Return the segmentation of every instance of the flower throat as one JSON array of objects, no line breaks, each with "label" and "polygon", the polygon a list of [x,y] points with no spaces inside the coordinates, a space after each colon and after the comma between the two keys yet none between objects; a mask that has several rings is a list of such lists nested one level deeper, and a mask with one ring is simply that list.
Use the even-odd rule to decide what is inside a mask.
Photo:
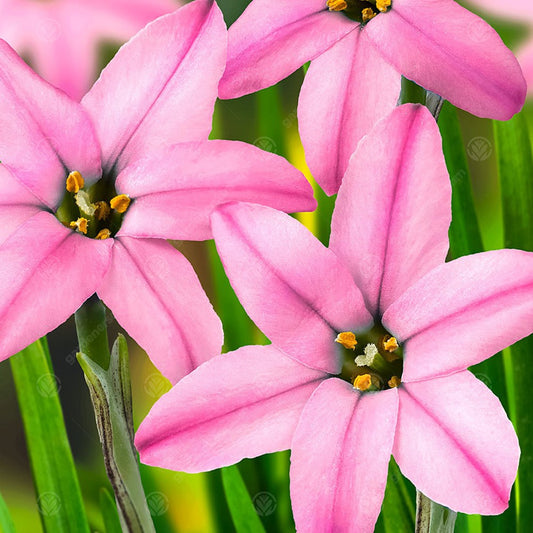
[{"label": "flower throat", "polygon": [[327,0],[326,4],[327,8],[331,11],[341,12],[349,18],[362,24],[365,24],[381,13],[387,13],[392,7],[392,0]]}]

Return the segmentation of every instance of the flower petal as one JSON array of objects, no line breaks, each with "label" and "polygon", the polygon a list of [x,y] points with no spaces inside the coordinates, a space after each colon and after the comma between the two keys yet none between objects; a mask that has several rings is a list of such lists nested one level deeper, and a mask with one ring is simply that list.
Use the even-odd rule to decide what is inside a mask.
[{"label": "flower petal", "polygon": [[383,318],[383,323],[403,344],[405,356],[404,380],[415,381],[459,371],[480,362],[533,332],[533,253],[514,250],[498,250],[460,258],[435,269],[406,292],[388,309]]},{"label": "flower petal", "polygon": [[220,84],[219,93],[221,98],[234,98],[260,90],[276,83],[298,69],[307,61],[315,58],[348,33],[356,29],[360,26],[339,13],[328,12],[325,0],[277,0],[274,6],[271,0],[254,0],[229,30],[228,59],[226,70]]},{"label": "flower petal", "polygon": [[94,120],[101,143],[105,170],[118,173],[130,162],[145,156],[152,151],[166,145],[193,140],[207,140],[211,127],[212,115],[217,94],[218,83],[223,71],[226,52],[226,28],[220,11],[214,0],[197,0],[171,14],[160,18],[150,24],[119,50],[115,57],[102,73],[100,78],[82,101]]},{"label": "flower petal", "polygon": [[68,319],[96,289],[108,266],[113,241],[98,241],[89,239],[63,227],[59,221],[48,212],[40,212],[24,223],[0,246],[0,360],[4,360],[51,331]]},{"label": "flower petal", "polygon": [[136,236],[191,240],[203,240],[212,238],[209,217],[217,205],[235,200],[256,202],[289,212],[314,210],[316,206],[311,187],[303,175],[283,158],[258,149],[254,146],[239,142],[218,140],[195,143],[178,144],[126,168],[118,177],[116,186],[118,191],[135,199],[119,234]]},{"label": "flower petal", "polygon": [[186,259],[166,241],[122,237],[116,240],[110,268],[97,294],[112,311],[117,320],[147,353],[155,365],[173,384],[205,361],[220,353],[223,340],[222,326],[207,297],[192,267]]},{"label": "flower petal", "polygon": [[373,532],[381,507],[386,485],[389,462],[393,445],[398,408],[398,391],[393,389],[375,394],[358,394],[349,383],[333,378],[325,381],[317,388],[304,408],[292,442],[290,478],[291,499],[297,531],[301,533],[321,531],[326,532]]},{"label": "flower petal", "polygon": [[356,283],[363,291],[368,309],[375,313],[382,312],[411,285],[436,266],[444,262],[448,248],[448,230],[451,218],[451,187],[442,151],[441,140],[437,125],[428,110],[424,106],[406,105],[397,108],[390,116],[382,120],[369,135],[362,140],[351,161],[339,193],[333,217],[330,247],[349,267]]},{"label": "flower petal", "polygon": [[420,491],[432,500],[455,511],[470,514],[499,514],[507,508],[511,488],[517,473],[520,450],[515,432],[497,397],[482,383],[467,371],[445,377],[417,383],[404,384],[399,388],[400,402],[396,438],[393,454],[404,475],[410,479]]},{"label": "flower petal", "polygon": [[530,43],[519,51],[518,56],[524,75],[528,85],[528,94],[530,97],[533,96],[533,40]]},{"label": "flower petal", "polygon": [[246,458],[288,449],[303,406],[317,386],[326,376],[322,373],[309,369],[292,360],[273,346],[248,346],[231,353],[215,357],[187,376],[156,403],[139,428],[136,436],[135,443],[143,463],[175,470],[194,473],[227,466]]},{"label": "flower petal", "polygon": [[339,345],[334,342],[338,332],[359,330],[372,325],[372,320],[365,308],[362,297],[348,272],[334,254],[322,245],[305,227],[291,217],[273,209],[252,204],[226,204],[212,215],[213,232],[216,244],[230,282],[248,314],[271,341],[288,354],[309,367],[331,373],[339,373],[341,366]]},{"label": "flower petal", "polygon": [[0,141],[0,161],[44,204],[53,210],[59,204],[65,189],[65,181],[69,171],[78,170],[89,184],[100,178],[100,149],[90,120],[82,107],[35,74],[5,41],[0,40],[0,130],[2,134]]},{"label": "flower petal", "polygon": [[390,66],[367,40],[365,32],[355,31],[349,34],[311,63],[303,84],[298,107],[299,129],[306,155],[307,162],[314,177],[327,194],[331,195],[338,191],[351,156],[355,150],[360,139],[370,131],[377,121],[390,113],[396,105],[400,92],[400,74]]},{"label": "flower petal", "polygon": [[409,79],[438,94],[458,107],[476,115],[501,120],[507,120],[521,109],[526,96],[526,85],[517,60],[498,35],[487,23],[452,0],[394,0],[393,7],[386,15],[376,17],[365,28],[366,35],[387,61]]}]

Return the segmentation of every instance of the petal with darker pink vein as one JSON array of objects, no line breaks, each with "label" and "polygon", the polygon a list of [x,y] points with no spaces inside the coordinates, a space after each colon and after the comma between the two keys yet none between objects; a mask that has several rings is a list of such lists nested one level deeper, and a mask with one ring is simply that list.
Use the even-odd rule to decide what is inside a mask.
[{"label": "petal with darker pink vein", "polygon": [[471,514],[499,514],[507,508],[511,488],[516,476],[520,452],[518,441],[514,430],[497,397],[482,383],[467,371],[442,378],[416,383],[403,384],[399,389],[400,402],[397,431],[393,454],[403,474],[412,481],[420,491],[432,500],[455,511]]},{"label": "petal with darker pink vein", "polygon": [[212,359],[187,376],[157,402],[140,426],[136,436],[135,443],[143,463],[176,470],[194,473],[227,466],[246,458],[288,449],[303,406],[317,386],[326,376],[322,373],[307,368],[291,359],[273,346],[249,346]]},{"label": "petal with darker pink vein", "polygon": [[154,364],[173,384],[204,361],[220,353],[223,340],[222,326],[192,267],[182,254],[164,240],[122,238],[116,239],[110,268],[98,290],[98,295],[111,310],[118,321],[148,354]]},{"label": "petal with darker pink vein", "polygon": [[99,241],[89,239],[66,228],[48,212],[40,212],[20,226],[0,247],[0,360],[6,359],[62,324],[95,292],[108,267],[113,240]]},{"label": "petal with darker pink vein", "polygon": [[122,47],[82,102],[93,118],[102,147],[104,170],[119,172],[129,163],[165,146],[179,142],[207,140],[211,127],[212,117],[219,81],[224,68],[227,34],[221,12],[213,0],[196,0],[171,14],[160,18],[149,25]]},{"label": "petal with darker pink vein", "polygon": [[393,447],[398,407],[398,391],[394,389],[377,393],[358,394],[349,383],[333,378],[325,381],[318,387],[304,408],[292,442],[290,478],[291,499],[297,530],[301,533],[323,532],[328,533],[372,533],[380,511],[385,489],[391,452]]},{"label": "petal with darker pink vein", "polygon": [[311,63],[301,90],[298,108],[299,128],[309,167],[316,181],[330,195],[337,192],[351,157],[360,139],[369,132],[378,120],[389,114],[395,108],[400,92],[400,74],[384,60],[366,38],[365,32],[353,31]]},{"label": "petal with darker pink vein", "polygon": [[230,282],[248,314],[271,341],[291,356],[312,368],[337,374],[341,367],[339,345],[334,342],[338,332],[364,329],[372,324],[372,320],[364,305],[363,300],[349,273],[335,255],[321,244],[304,226],[289,216],[273,209],[253,204],[235,203],[220,207],[212,216],[213,232],[216,244]]}]

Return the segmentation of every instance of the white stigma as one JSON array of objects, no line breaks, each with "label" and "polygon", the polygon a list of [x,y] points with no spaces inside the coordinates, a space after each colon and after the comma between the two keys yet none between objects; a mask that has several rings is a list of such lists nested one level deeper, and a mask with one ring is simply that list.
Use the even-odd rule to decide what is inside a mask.
[{"label": "white stigma", "polygon": [[375,358],[379,354],[377,347],[373,344],[368,344],[364,350],[364,355],[361,355],[355,358],[355,362],[357,366],[371,366]]}]

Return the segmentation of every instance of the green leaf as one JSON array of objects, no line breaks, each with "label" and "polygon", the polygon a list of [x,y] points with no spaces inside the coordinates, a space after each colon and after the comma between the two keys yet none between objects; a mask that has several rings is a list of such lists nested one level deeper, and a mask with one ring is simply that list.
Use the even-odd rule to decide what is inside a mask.
[{"label": "green leaf", "polygon": [[15,533],[15,527],[10,515],[9,510],[1,494],[0,495],[0,531],[3,533]]},{"label": "green leaf", "polygon": [[264,533],[264,528],[244,483],[237,466],[233,466],[222,469],[222,479],[227,501],[234,523],[237,533]]},{"label": "green leaf", "polygon": [[414,530],[415,522],[415,491],[411,484],[405,480],[399,468],[392,458],[389,465],[389,470],[385,495],[382,507],[382,519],[384,528],[387,533],[406,532],[410,532]]},{"label": "green leaf", "polygon": [[[527,123],[522,113],[505,123],[495,121],[495,135],[501,191],[504,225],[504,238],[506,247],[533,251],[533,161]],[[533,496],[533,417],[531,417],[531,355],[533,351],[533,335],[510,347],[510,354],[514,391],[514,407],[513,422],[518,435],[522,452],[518,474],[517,489],[518,512],[516,528],[509,529],[520,533],[530,531],[533,520],[533,507],[531,503]]]},{"label": "green leaf", "polygon": [[51,533],[90,532],[82,500],[80,488],[65,427],[57,389],[57,379],[53,373],[46,338],[36,342],[10,359],[20,408],[25,430],[27,443],[38,500],[39,509],[44,530]]},{"label": "green leaf", "polygon": [[110,492],[106,489],[102,488],[100,491],[100,507],[105,528],[105,533],[122,533],[122,530],[118,513],[115,501]]}]

